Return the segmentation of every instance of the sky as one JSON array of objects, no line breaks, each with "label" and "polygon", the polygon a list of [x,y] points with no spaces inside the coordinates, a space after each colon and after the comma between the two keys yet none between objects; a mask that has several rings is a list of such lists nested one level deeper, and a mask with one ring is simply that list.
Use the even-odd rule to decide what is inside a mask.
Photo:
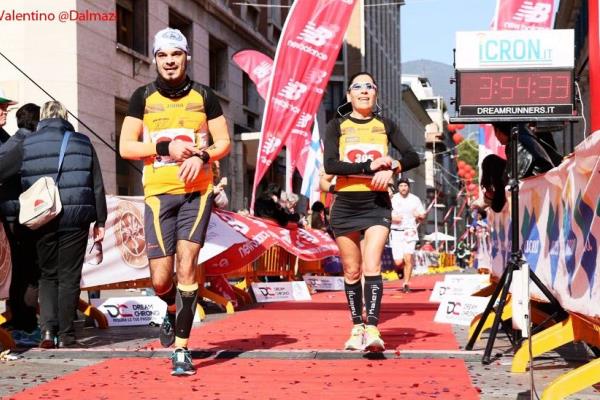
[{"label": "sky", "polygon": [[[401,42],[402,62],[426,59],[453,65],[453,50],[455,46],[455,31],[468,31],[489,30],[490,24],[494,16],[496,0],[405,0],[405,4],[401,9]],[[556,12],[559,0],[555,0],[554,10]]]}]

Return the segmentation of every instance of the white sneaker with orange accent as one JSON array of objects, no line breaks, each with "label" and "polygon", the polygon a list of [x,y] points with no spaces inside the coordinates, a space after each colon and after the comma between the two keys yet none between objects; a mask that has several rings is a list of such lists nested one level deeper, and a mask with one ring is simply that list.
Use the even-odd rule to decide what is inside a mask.
[{"label": "white sneaker with orange accent", "polygon": [[366,325],[365,330],[364,338],[365,342],[364,347],[367,351],[374,352],[381,352],[385,350],[385,346],[384,342],[381,337],[381,335],[377,327],[372,325]]}]

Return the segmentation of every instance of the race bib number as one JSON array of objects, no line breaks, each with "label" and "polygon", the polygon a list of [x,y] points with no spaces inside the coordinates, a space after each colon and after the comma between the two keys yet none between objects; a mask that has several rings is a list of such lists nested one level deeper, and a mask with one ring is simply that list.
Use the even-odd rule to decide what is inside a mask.
[{"label": "race bib number", "polygon": [[368,161],[372,161],[383,156],[385,149],[383,145],[379,144],[351,143],[353,144],[346,144],[344,155],[344,161],[349,162],[356,163],[360,163]]}]

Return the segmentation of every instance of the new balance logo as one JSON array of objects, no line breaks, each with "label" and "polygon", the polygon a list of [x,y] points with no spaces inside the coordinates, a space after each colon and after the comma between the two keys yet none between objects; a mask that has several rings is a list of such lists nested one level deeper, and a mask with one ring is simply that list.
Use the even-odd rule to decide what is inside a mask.
[{"label": "new balance logo", "polygon": [[525,1],[518,10],[513,17],[513,20],[520,22],[531,23],[539,24],[548,21],[551,16],[552,7],[552,3],[536,2],[535,4],[531,1]]},{"label": "new balance logo", "polygon": [[263,61],[257,66],[252,70],[252,74],[254,74],[257,78],[261,80],[266,77],[270,75],[272,70],[272,66],[269,62]]},{"label": "new balance logo", "polygon": [[313,22],[309,22],[299,36],[300,39],[313,45],[319,47],[323,46],[326,42],[334,36],[334,32],[322,26],[317,27]]},{"label": "new balance logo", "polygon": [[284,97],[289,100],[294,101],[298,100],[307,90],[307,85],[296,81],[290,80],[285,87],[280,90],[279,95],[280,96]]}]

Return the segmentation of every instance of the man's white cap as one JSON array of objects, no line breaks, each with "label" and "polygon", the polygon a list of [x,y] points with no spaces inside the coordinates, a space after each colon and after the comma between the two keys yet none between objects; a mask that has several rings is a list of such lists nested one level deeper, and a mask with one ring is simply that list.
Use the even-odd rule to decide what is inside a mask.
[{"label": "man's white cap", "polygon": [[157,52],[164,49],[173,48],[177,48],[189,54],[187,40],[183,34],[177,29],[170,28],[166,28],[156,33],[154,40],[153,51],[153,55],[156,55]]}]

